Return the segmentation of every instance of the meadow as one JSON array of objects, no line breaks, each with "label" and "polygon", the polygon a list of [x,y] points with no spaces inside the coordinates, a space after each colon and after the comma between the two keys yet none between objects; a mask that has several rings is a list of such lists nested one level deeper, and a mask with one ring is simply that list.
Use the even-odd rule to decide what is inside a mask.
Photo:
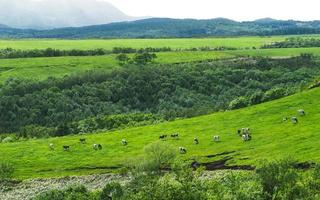
[{"label": "meadow", "polygon": [[[194,159],[200,162],[209,162],[219,160],[225,157],[232,158],[226,164],[231,165],[247,165],[258,166],[261,161],[293,156],[301,162],[320,162],[320,157],[318,150],[320,144],[319,123],[320,115],[318,103],[320,96],[320,88],[306,91],[278,100],[233,111],[220,112],[209,115],[148,126],[126,129],[95,134],[78,135],[55,138],[32,140],[0,144],[0,157],[13,163],[16,168],[15,177],[23,179],[33,177],[54,177],[109,172],[117,171],[142,153],[145,145],[158,141],[161,134],[179,133],[180,138],[176,140],[171,138],[160,142],[168,143],[178,151],[178,147],[183,146],[189,151],[179,158],[191,163]],[[237,130],[244,127],[250,127],[253,138],[250,142],[244,142],[237,134]],[[290,120],[283,122],[283,117],[297,116],[297,110],[302,108],[306,111],[306,115],[302,117],[298,116],[299,124],[292,124]],[[103,149],[97,152],[91,148],[94,143],[102,143]],[[221,142],[213,142],[212,137],[219,134]],[[62,145],[70,145],[70,152],[63,151]],[[79,138],[87,138],[87,144],[79,144]],[[121,139],[127,139],[128,146],[121,146]],[[200,143],[197,145],[193,144],[193,137],[198,137]],[[56,148],[53,152],[49,149],[50,142],[54,144]]]},{"label": "meadow", "polygon": [[[36,39],[14,40],[0,40],[0,49],[6,48],[23,49],[23,50],[30,49],[42,49],[51,48],[67,50],[74,49],[79,49],[83,50],[92,49],[102,48],[107,50],[111,50],[115,47],[127,47],[136,48],[155,47],[153,48],[169,47],[173,49],[182,49],[198,47],[219,47],[223,46],[240,48],[251,47],[259,47],[266,44],[278,41],[284,41],[287,36],[273,36],[271,37],[245,37],[223,38],[206,38],[170,39],[124,39],[88,40],[70,40],[48,39]],[[314,37],[320,37],[318,36],[311,36]]]},{"label": "meadow", "polygon": [[[1,59],[0,60],[0,82],[3,82],[11,77],[16,77],[26,79],[44,80],[49,77],[62,77],[66,75],[91,70],[111,70],[120,66],[115,59],[116,55],[107,55],[105,56],[95,56],[73,57],[60,57],[38,58]],[[170,64],[174,63],[195,62],[207,60],[221,59],[248,56],[261,56],[277,58],[296,56],[300,55],[302,53],[311,53],[317,56],[320,56],[320,48],[288,48],[286,49],[259,49],[239,50],[217,51],[193,51],[163,52],[157,53],[156,63]]]}]

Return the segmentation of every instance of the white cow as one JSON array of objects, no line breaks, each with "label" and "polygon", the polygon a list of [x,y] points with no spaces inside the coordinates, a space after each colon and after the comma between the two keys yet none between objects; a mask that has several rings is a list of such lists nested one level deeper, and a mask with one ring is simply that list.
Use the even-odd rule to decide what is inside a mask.
[{"label": "white cow", "polygon": [[98,150],[98,144],[93,144],[93,148],[94,150]]},{"label": "white cow", "polygon": [[305,111],[302,109],[300,109],[297,111],[300,116],[304,116],[305,115]]},{"label": "white cow", "polygon": [[186,154],[187,152],[186,148],[182,147],[179,147],[180,154]]},{"label": "white cow", "polygon": [[216,142],[220,141],[220,136],[217,135],[213,137],[213,140]]},{"label": "white cow", "polygon": [[54,144],[52,143],[50,143],[49,146],[50,150],[54,150],[55,148]]},{"label": "white cow", "polygon": [[122,145],[125,146],[128,144],[126,140],[124,139],[122,139]]}]

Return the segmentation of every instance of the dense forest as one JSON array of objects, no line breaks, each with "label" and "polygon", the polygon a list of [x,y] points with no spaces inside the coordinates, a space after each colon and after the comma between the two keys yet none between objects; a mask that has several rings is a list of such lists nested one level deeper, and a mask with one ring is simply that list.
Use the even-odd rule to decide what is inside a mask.
[{"label": "dense forest", "polygon": [[50,78],[42,82],[13,79],[9,79],[1,86],[0,95],[0,133],[16,132],[25,137],[41,137],[41,131],[52,136],[57,136],[86,131],[93,131],[99,129],[111,129],[128,125],[128,121],[139,124],[144,123],[148,124],[163,120],[170,120],[179,117],[190,117],[221,110],[239,108],[278,98],[285,96],[310,85],[314,78],[320,75],[319,62],[311,55],[307,54],[288,59],[248,58],[225,60],[212,62],[206,61],[197,63],[179,64],[172,65],[168,64],[161,65],[157,64],[140,65],[130,64],[111,72],[93,71],[65,77],[60,79]]},{"label": "dense forest", "polygon": [[149,19],[139,20],[132,22],[124,22],[75,28],[64,28],[48,30],[17,29],[6,27],[0,27],[0,38],[184,38],[197,37],[220,36],[268,35],[288,35],[311,34],[320,34],[320,25],[319,21],[315,21],[305,22],[289,20],[288,21],[268,19],[264,19],[248,22],[239,22],[221,18],[205,20],[185,19],[153,18]]}]

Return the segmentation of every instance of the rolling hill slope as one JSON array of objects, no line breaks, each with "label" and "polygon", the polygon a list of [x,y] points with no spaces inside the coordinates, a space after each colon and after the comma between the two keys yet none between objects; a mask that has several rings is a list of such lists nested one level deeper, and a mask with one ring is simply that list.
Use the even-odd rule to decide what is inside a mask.
[{"label": "rolling hill slope", "polygon": [[[257,166],[261,159],[272,159],[284,157],[291,155],[302,162],[320,162],[319,148],[320,144],[320,111],[319,103],[320,93],[320,87],[278,100],[238,110],[216,113],[210,115],[149,126],[127,129],[105,133],[26,141],[15,143],[0,143],[0,157],[5,160],[10,160],[16,167],[15,176],[19,178],[42,177],[73,175],[105,172],[117,170],[127,163],[129,159],[134,159],[142,153],[145,145],[159,140],[159,135],[164,134],[179,133],[181,139],[177,140],[169,139],[163,142],[168,143],[178,150],[179,146],[187,147],[188,154],[179,156],[191,164],[193,158],[199,162],[210,162],[220,160],[228,156],[229,160],[226,165],[246,165]],[[250,126],[253,137],[252,141],[244,143],[237,134],[237,129]],[[295,125],[288,121],[283,123],[282,118],[287,117],[297,116],[297,111],[300,107],[306,111],[306,116],[298,117],[299,123]],[[104,148],[100,151],[94,151],[91,145],[95,143],[100,143]],[[216,143],[211,140],[214,135],[220,135],[221,141]],[[71,149],[68,153],[62,150],[62,145],[70,145]],[[81,145],[78,138],[87,138],[87,144]],[[193,145],[193,137],[199,138],[200,145]],[[49,150],[49,143],[55,144],[56,148],[53,152]],[[121,141],[124,137],[128,142],[128,146],[122,146]]]}]

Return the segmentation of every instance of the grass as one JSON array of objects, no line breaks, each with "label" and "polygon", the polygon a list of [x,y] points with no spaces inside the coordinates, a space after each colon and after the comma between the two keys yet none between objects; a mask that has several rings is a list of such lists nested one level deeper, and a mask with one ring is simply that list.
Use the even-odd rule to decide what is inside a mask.
[{"label": "grass", "polygon": [[[142,153],[145,145],[159,140],[159,135],[178,132],[180,136],[179,140],[168,139],[166,142],[176,149],[180,146],[186,147],[189,153],[178,156],[187,161],[192,158],[203,162],[221,159],[224,156],[219,156],[209,159],[204,156],[230,151],[235,152],[227,156],[233,157],[228,164],[239,164],[258,165],[262,159],[270,160],[284,157],[291,155],[300,161],[320,162],[319,148],[320,144],[320,109],[319,105],[320,87],[278,100],[238,110],[215,113],[210,115],[164,123],[156,125],[133,128],[110,132],[77,136],[33,140],[4,144],[0,144],[0,158],[12,162],[16,168],[15,176],[19,178],[44,177],[51,177],[97,173],[112,171],[111,167],[121,167],[130,159],[134,159]],[[249,142],[243,142],[237,134],[237,130],[243,127],[250,127],[254,139]],[[299,108],[305,109],[307,115],[299,118],[299,122],[296,126],[290,122],[283,122],[282,117],[287,116],[296,116]],[[91,146],[95,143],[103,144],[103,151],[94,151]],[[62,151],[62,145],[71,145],[70,153]],[[211,140],[214,135],[220,135],[221,141],[216,143]],[[87,140],[87,144],[81,145],[78,140],[84,136]],[[49,151],[49,143],[55,143],[56,151]],[[200,145],[193,145],[193,137],[199,138]],[[128,146],[122,146],[121,141],[124,137],[128,142]]]},{"label": "grass", "polygon": [[[174,49],[183,49],[188,48],[209,46],[210,47],[218,47],[223,46],[240,48],[251,47],[259,47],[265,44],[277,41],[283,41],[287,36],[274,36],[270,37],[245,37],[223,38],[203,38],[195,39],[197,38],[179,39],[117,39],[95,40],[70,40],[48,39],[41,39],[7,40],[0,40],[0,49],[6,48],[10,47],[16,49],[43,49],[47,48],[66,49],[92,49],[101,48],[109,50],[113,49],[115,47],[130,47],[134,48],[157,47],[170,47]],[[317,36],[311,36],[314,37],[319,37]]]},{"label": "grass", "polygon": [[[62,77],[66,75],[95,69],[110,70],[119,67],[114,55],[106,55],[108,56],[68,57],[40,58],[7,59],[0,59],[0,82],[3,82],[9,78],[14,77],[41,80],[45,79],[51,76],[56,77]],[[191,62],[215,59],[228,58],[243,56],[258,56],[281,57],[285,57],[296,56],[302,53],[311,53],[320,56],[320,48],[290,48],[288,49],[258,49],[226,51],[213,51],[203,52],[199,51],[193,52],[188,51],[176,52],[165,52],[157,53],[158,57],[155,62],[168,64],[170,63]]]}]

